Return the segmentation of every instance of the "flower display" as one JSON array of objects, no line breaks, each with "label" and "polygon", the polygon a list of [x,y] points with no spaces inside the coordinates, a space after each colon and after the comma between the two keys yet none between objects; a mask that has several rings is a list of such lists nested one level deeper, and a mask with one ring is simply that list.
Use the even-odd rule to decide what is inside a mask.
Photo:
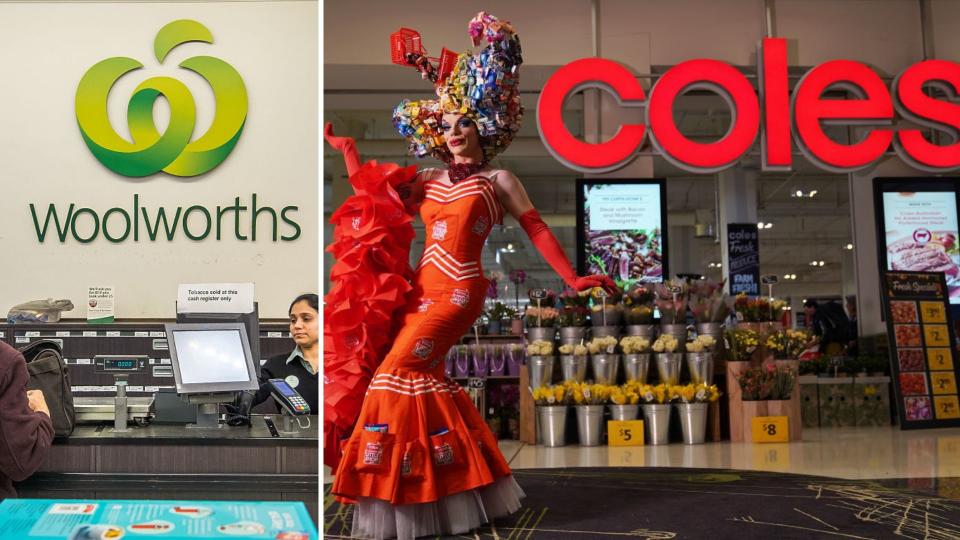
[{"label": "flower display", "polygon": [[787,330],[776,332],[768,335],[765,341],[765,345],[768,351],[772,352],[776,358],[798,358],[807,348],[811,341],[811,336],[808,332],[801,330],[787,329]]},{"label": "flower display", "polygon": [[[544,292],[545,296],[539,300],[539,305],[543,307],[553,307],[556,302],[556,293],[548,288],[546,289],[538,289]],[[538,302],[533,296],[533,291],[537,289],[531,289],[528,293],[528,297],[532,306],[536,306]]]},{"label": "flower display", "polygon": [[594,287],[589,290],[589,295],[595,304],[603,304],[604,302],[608,305],[616,304],[620,302],[622,297],[622,291],[618,289],[611,293],[602,287]]},{"label": "flower display", "polygon": [[737,319],[744,322],[773,322],[779,320],[782,315],[783,311],[787,306],[785,301],[774,299],[772,300],[766,297],[759,297],[755,298],[747,296],[745,293],[741,293],[734,299],[734,309],[737,315]]},{"label": "flower display", "polygon": [[769,364],[765,367],[746,370],[736,377],[742,393],[742,400],[747,401],[784,400],[790,399],[793,391],[794,383],[797,374],[793,369],[786,367],[780,367]]},{"label": "flower display", "polygon": [[555,307],[544,307],[528,306],[524,314],[527,327],[550,327],[555,326],[560,313]]},{"label": "flower display", "polygon": [[549,385],[547,386],[540,386],[532,391],[535,404],[539,406],[568,405],[572,400],[572,395],[566,385]]},{"label": "flower display", "polygon": [[620,386],[616,386],[611,389],[610,398],[610,403],[616,405],[634,405],[639,403],[640,399],[640,390],[639,385],[631,384],[627,384]]},{"label": "flower display", "polygon": [[554,349],[553,343],[551,341],[535,340],[527,346],[527,355],[532,356],[552,356]]},{"label": "flower display", "polygon": [[667,334],[662,334],[657,338],[652,347],[653,351],[659,353],[671,353],[676,351],[679,345],[678,341],[674,336]]},{"label": "flower display", "polygon": [[620,339],[620,347],[624,354],[636,354],[648,352],[650,349],[650,342],[647,338],[639,336],[626,336]]},{"label": "flower display", "polygon": [[568,344],[564,344],[559,347],[559,352],[563,355],[586,356],[589,351],[588,347],[578,344],[574,345]]},{"label": "flower display", "polygon": [[670,386],[665,384],[651,385],[645,385],[640,386],[639,394],[641,401],[648,404],[661,404],[668,403],[671,398]]},{"label": "flower display", "polygon": [[749,361],[753,353],[759,345],[759,335],[751,329],[737,328],[726,331],[726,338],[729,347],[730,359],[737,361]]},{"label": "flower display", "polygon": [[656,297],[655,304],[660,313],[662,324],[672,324],[683,323],[686,315],[687,299],[688,288],[685,281],[681,280],[670,280],[656,285],[654,289]]},{"label": "flower display", "polygon": [[698,323],[716,323],[723,322],[730,314],[733,301],[724,294],[723,289],[725,281],[701,280],[692,283],[689,288],[690,293],[689,304],[690,309]]},{"label": "flower display", "polygon": [[696,384],[691,384],[670,387],[673,393],[681,403],[705,403],[714,402],[719,400],[720,392],[716,385],[708,385],[704,383],[694,385]]},{"label": "flower display", "polygon": [[589,306],[590,294],[590,290],[580,291],[579,292],[570,287],[566,287],[558,298],[564,307],[569,307],[576,306],[585,308]]},{"label": "flower display", "polygon": [[485,312],[490,321],[499,321],[505,319],[511,319],[517,316],[517,311],[498,301],[494,303],[493,307]]},{"label": "flower display", "polygon": [[590,340],[587,344],[587,348],[591,354],[614,354],[618,343],[617,339],[612,336],[606,336],[602,337],[596,337]]},{"label": "flower display", "polygon": [[611,395],[616,387],[608,385],[584,383],[580,383],[569,381],[565,385],[572,389],[573,401],[575,405],[602,405],[608,403]]},{"label": "flower display", "polygon": [[706,335],[700,335],[693,341],[686,343],[685,347],[687,352],[695,353],[708,352],[712,352],[716,344],[716,340],[712,336]]},{"label": "flower display", "polygon": [[559,317],[560,326],[565,327],[582,327],[587,325],[588,319],[590,312],[589,308],[584,306],[577,306],[564,306],[561,311]]}]

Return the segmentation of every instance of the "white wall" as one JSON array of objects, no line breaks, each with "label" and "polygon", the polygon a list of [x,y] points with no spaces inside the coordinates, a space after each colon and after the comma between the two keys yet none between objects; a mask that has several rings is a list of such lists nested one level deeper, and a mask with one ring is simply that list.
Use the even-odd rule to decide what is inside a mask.
[{"label": "white wall", "polygon": [[[289,301],[300,292],[316,291],[318,246],[317,4],[311,1],[265,2],[140,3],[134,2],[99,3],[0,3],[0,70],[0,247],[6,260],[0,273],[0,313],[22,301],[50,297],[72,299],[78,308],[66,317],[84,317],[87,285],[116,285],[118,318],[172,318],[178,282],[255,282],[262,317],[285,317]],[[195,139],[207,130],[214,112],[212,91],[200,78],[176,65],[194,55],[211,55],[229,62],[245,80],[249,103],[245,129],[229,158],[206,175],[184,179],[161,173],[140,180],[113,174],[95,159],[80,137],[74,109],[75,92],[80,78],[94,63],[112,56],[129,56],[142,62],[146,68],[122,77],[110,94],[109,112],[115,131],[127,137],[126,105],[133,88],[149,76],[171,75],[188,85],[198,106]],[[141,204],[152,207],[229,206],[237,195],[248,206],[252,192],[258,194],[258,204],[279,208],[295,204],[302,233],[297,241],[273,243],[269,237],[253,242],[235,240],[231,229],[223,240],[189,241],[180,233],[175,241],[109,243],[102,238],[84,246],[73,240],[38,243],[28,206],[31,202],[44,209],[52,202],[63,208],[72,201],[102,213],[112,207],[131,208],[133,193],[139,193]],[[212,32],[215,44],[189,43],[176,48],[160,66],[152,53],[154,35],[165,23],[182,18],[198,20]],[[154,108],[161,131],[165,125],[166,103]],[[269,229],[269,217],[263,216],[260,227]]]}]

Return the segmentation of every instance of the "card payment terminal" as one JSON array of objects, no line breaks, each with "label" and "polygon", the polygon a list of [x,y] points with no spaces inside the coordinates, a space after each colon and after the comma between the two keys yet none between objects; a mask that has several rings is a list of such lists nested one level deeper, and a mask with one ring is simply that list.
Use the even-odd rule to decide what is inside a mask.
[{"label": "card payment terminal", "polygon": [[300,394],[295,390],[283,379],[269,379],[268,382],[272,396],[281,406],[288,413],[295,416],[307,415],[311,414],[310,407]]}]

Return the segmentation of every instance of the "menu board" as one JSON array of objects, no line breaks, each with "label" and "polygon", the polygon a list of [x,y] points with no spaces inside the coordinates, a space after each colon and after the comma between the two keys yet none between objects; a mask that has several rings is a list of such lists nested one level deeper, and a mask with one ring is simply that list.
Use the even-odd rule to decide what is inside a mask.
[{"label": "menu board", "polygon": [[252,502],[92,500],[8,499],[0,505],[0,538],[15,538],[23,540],[96,540],[154,536],[168,540],[227,538],[284,540],[317,540],[317,531],[303,503],[279,502]]},{"label": "menu board", "polygon": [[578,262],[581,273],[589,275],[607,275],[624,288],[635,282],[662,282],[666,273],[664,257],[666,247],[665,228],[665,188],[662,180],[601,180],[593,181],[580,179],[577,186]]},{"label": "menu board", "polygon": [[759,251],[759,243],[758,228],[756,224],[738,224],[732,223],[727,225],[728,269],[728,281],[731,295],[743,293],[749,296],[760,296]]},{"label": "menu board", "polygon": [[909,192],[901,191],[882,191],[883,236],[885,252],[886,270],[913,272],[943,272],[945,276],[952,303],[960,304],[960,247],[957,243],[958,231],[957,199],[954,190]]},{"label": "menu board", "polygon": [[901,429],[909,429],[960,426],[960,404],[957,384],[959,363],[957,362],[953,327],[950,320],[947,297],[947,285],[943,273],[906,273],[886,272],[884,276],[884,305],[891,344],[890,350],[895,392]]}]

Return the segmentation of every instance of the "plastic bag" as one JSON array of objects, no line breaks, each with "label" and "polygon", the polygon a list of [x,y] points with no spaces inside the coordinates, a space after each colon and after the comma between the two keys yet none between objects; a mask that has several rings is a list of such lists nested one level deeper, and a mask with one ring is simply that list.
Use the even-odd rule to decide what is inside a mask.
[{"label": "plastic bag", "polygon": [[17,305],[10,309],[7,318],[7,323],[55,323],[60,321],[62,311],[70,311],[74,309],[73,303],[67,299],[55,300],[49,298],[45,300],[36,300]]}]

